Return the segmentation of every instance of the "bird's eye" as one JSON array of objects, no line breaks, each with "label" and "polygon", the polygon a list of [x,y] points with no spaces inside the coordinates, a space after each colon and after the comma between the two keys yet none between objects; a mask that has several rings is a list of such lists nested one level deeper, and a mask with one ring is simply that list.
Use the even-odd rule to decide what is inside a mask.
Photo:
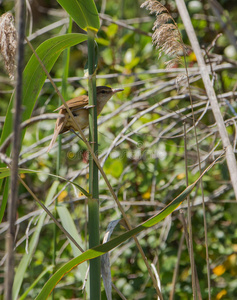
[{"label": "bird's eye", "polygon": [[102,90],[101,93],[105,94],[107,92],[104,90]]}]

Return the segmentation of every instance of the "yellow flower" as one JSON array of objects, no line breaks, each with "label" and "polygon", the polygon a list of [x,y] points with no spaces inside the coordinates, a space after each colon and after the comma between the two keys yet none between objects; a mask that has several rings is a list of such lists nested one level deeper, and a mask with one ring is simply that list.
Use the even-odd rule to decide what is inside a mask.
[{"label": "yellow flower", "polygon": [[177,175],[177,179],[180,180],[184,178],[185,178],[185,173],[181,173]]},{"label": "yellow flower", "polygon": [[145,199],[150,199],[151,193],[150,189],[149,187],[148,191],[142,194],[142,198]]},{"label": "yellow flower", "polygon": [[228,293],[227,292],[225,289],[221,291],[217,294],[215,299],[218,300],[219,300]]},{"label": "yellow flower", "polygon": [[224,265],[220,265],[216,266],[213,270],[213,273],[218,276],[220,276],[225,273],[226,269]]},{"label": "yellow flower", "polygon": [[66,190],[65,190],[61,192],[58,197],[58,201],[60,202],[64,200],[68,194]]}]

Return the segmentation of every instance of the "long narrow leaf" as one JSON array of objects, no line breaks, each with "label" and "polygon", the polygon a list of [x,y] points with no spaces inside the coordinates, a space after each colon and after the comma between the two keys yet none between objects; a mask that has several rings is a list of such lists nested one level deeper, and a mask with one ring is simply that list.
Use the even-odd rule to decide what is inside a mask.
[{"label": "long narrow leaf", "polygon": [[[30,240],[28,251],[28,253],[25,253],[18,267],[17,268],[16,273],[14,278],[13,289],[13,300],[17,300],[18,296],[23,280],[24,276],[35,251],[39,239],[40,233],[44,223],[44,221],[47,215],[44,211],[40,217],[35,231]],[[46,206],[50,203],[57,189],[59,182],[55,181],[50,190],[46,200],[45,203]]]},{"label": "long narrow leaf", "polygon": [[2,197],[1,205],[0,210],[0,223],[1,223],[3,218],[7,203],[8,197],[8,190],[9,182],[9,178],[7,178],[3,183],[2,187],[1,187],[3,192]]},{"label": "long narrow leaf", "polygon": [[20,296],[19,300],[24,300],[28,295],[31,290],[33,290],[33,289],[45,274],[46,274],[50,272],[51,274],[54,267],[55,266],[51,265],[47,267],[34,281],[30,286],[23,294],[23,295]]},{"label": "long narrow leaf", "polygon": [[[34,107],[38,96],[46,79],[46,75],[42,69],[36,57],[32,55],[24,70],[23,77],[23,95],[22,104],[24,108],[22,117],[22,121],[29,119]],[[62,51],[68,47],[75,45],[84,41],[87,39],[87,36],[83,34],[68,34],[52,38],[42,43],[36,50],[36,51],[43,63],[49,73]],[[6,138],[11,133],[12,111],[14,95],[13,95],[10,101],[7,112],[1,137],[0,146]],[[22,138],[23,140],[25,130],[22,134]]]},{"label": "long narrow leaf", "polygon": [[[24,70],[23,75],[23,86],[22,101],[22,105],[24,109],[22,116],[22,122],[30,118],[38,96],[46,79],[46,75],[42,69],[35,55],[32,55]],[[42,43],[36,50],[36,51],[49,73],[62,51],[68,47],[75,45],[84,41],[87,39],[87,36],[82,34],[68,34],[52,38]],[[8,108],[4,125],[2,132],[0,142],[1,146],[5,140],[10,134],[12,130],[12,113],[14,94],[13,92]],[[7,185],[5,185],[3,203],[6,204],[8,195]],[[5,204],[1,208],[1,215],[3,215],[5,210]],[[22,141],[24,137],[25,129],[22,132]],[[10,153],[10,149],[7,149],[7,156]],[[0,189],[3,181],[0,178]],[[6,165],[0,162],[0,167],[4,166]]]},{"label": "long narrow leaf", "polygon": [[[63,226],[70,234],[76,241],[78,244],[82,246],[83,242],[81,237],[79,234],[72,216],[68,210],[65,205],[58,205],[56,208],[60,219]],[[69,242],[72,248],[74,258],[80,255],[81,253],[79,249],[74,245],[70,239],[68,239]],[[81,268],[80,272],[81,280],[84,281],[86,276],[87,269],[87,265],[84,264]]]},{"label": "long narrow leaf", "polygon": [[45,300],[49,295],[56,285],[61,279],[64,275],[70,271],[78,265],[86,261],[100,256],[111,250],[133,236],[141,232],[146,229],[155,225],[162,220],[167,216],[173,212],[185,199],[189,195],[193,189],[197,181],[185,189],[185,190],[160,212],[149,219],[137,227],[123,234],[116,238],[115,238],[104,244],[100,245],[88,250],[79,256],[73,259],[60,268],[47,282],[36,299],[39,300]]},{"label": "long narrow leaf", "polygon": [[[78,232],[72,217],[72,214],[70,214],[67,208],[63,205],[58,205],[56,208],[60,219],[63,226],[70,234],[76,241],[79,245],[82,245],[83,242]],[[72,248],[74,257],[76,257],[81,254],[80,250],[69,240],[69,242]]]}]

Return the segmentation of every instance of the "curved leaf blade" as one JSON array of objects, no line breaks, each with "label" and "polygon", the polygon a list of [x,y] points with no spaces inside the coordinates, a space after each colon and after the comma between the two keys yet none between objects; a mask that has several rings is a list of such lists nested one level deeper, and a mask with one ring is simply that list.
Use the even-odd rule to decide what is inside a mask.
[{"label": "curved leaf blade", "polygon": [[97,9],[93,0],[69,0],[71,1],[65,0],[57,0],[59,4],[63,7],[74,20],[77,24],[81,28],[86,31],[89,29],[93,31],[98,32],[98,31],[100,27],[100,22],[98,13]]},{"label": "curved leaf blade", "polygon": [[[34,54],[33,54],[30,59],[25,68],[23,74],[23,86],[22,105],[24,109],[22,116],[22,121],[29,119],[33,110],[35,103],[45,81],[46,75],[43,70]],[[48,71],[49,73],[62,51],[68,47],[72,46],[87,40],[87,36],[83,34],[78,34],[74,33],[72,34],[67,34],[52,38],[47,40],[40,45],[36,50],[37,53]],[[12,112],[14,95],[13,93],[9,104],[5,121],[1,137],[0,144],[1,145],[8,135],[9,136],[12,130],[11,126],[12,120]],[[25,130],[22,133],[22,138],[23,140]],[[9,154],[9,151],[6,152]]]},{"label": "curved leaf blade", "polygon": [[[27,269],[34,254],[39,241],[40,234],[43,227],[44,221],[47,216],[47,215],[44,211],[40,216],[38,222],[36,226],[36,230],[30,238],[30,240],[28,248],[28,252],[25,253],[22,258],[16,270],[13,286],[13,295],[12,299],[14,300],[18,299],[20,288],[21,288],[24,277],[27,271]],[[59,182],[54,182],[54,183],[50,189],[46,199],[45,203],[46,207],[51,201],[57,189]]]},{"label": "curved leaf blade", "polygon": [[[23,75],[22,106],[24,109],[22,116],[22,122],[30,118],[38,96],[46,79],[46,75],[34,54],[32,55],[24,70]],[[72,46],[87,40],[87,36],[83,34],[78,34],[75,33],[63,35],[49,39],[42,43],[36,50],[37,53],[41,59],[48,72],[50,71],[58,58],[62,51],[68,47]],[[11,134],[12,130],[12,112],[14,96],[13,92],[8,108],[0,140],[0,145],[2,145],[6,138]],[[4,193],[3,204],[0,213],[3,217],[7,200],[8,190],[4,188]],[[23,129],[21,139],[23,140],[25,132]],[[11,149],[7,149],[6,154],[9,155]],[[6,165],[0,162],[0,167]],[[0,188],[2,185],[2,181],[0,178]]]},{"label": "curved leaf blade", "polygon": [[79,256],[73,259],[60,268],[46,283],[37,297],[36,300],[45,300],[50,294],[56,285],[61,279],[64,275],[71,271],[74,268],[80,264],[86,261],[100,256],[106,253],[119,245],[124,242],[128,239],[146,229],[155,225],[162,220],[176,209],[185,199],[191,192],[195,186],[197,181],[188,187],[168,205],[162,210],[146,221],[132,230],[128,231],[104,244],[97,246],[86,251]]}]

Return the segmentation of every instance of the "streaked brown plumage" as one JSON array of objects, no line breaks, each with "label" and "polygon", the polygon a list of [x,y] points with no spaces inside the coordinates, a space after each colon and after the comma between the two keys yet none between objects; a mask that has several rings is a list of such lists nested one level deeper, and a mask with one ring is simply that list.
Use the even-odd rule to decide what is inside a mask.
[{"label": "streaked brown plumage", "polygon": [[[81,129],[85,129],[89,124],[89,109],[88,103],[89,99],[87,95],[84,95],[77,97],[67,101],[68,106],[75,118]],[[64,105],[59,106],[55,111],[59,110],[59,114],[63,114],[65,118],[59,118],[57,119],[53,136],[47,151],[50,151],[55,142],[58,135],[67,131],[71,129],[77,130],[74,125]],[[97,96],[97,115],[99,115],[107,102],[112,96],[114,94],[124,89],[113,89],[109,87],[105,86],[100,86],[96,88]]]}]

